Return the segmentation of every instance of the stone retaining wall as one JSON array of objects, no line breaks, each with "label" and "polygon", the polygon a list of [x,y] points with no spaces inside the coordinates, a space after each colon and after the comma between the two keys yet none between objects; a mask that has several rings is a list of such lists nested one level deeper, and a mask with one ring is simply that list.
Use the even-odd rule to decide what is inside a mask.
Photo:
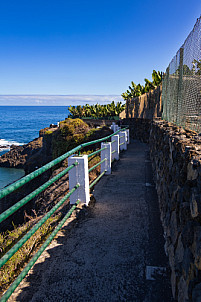
[{"label": "stone retaining wall", "polygon": [[120,125],[129,125],[130,135],[131,138],[135,139],[139,139],[139,140],[144,142],[147,143],[149,142],[150,128],[151,124],[151,120],[147,119],[135,118],[126,118],[121,121],[120,120]]},{"label": "stone retaining wall", "polygon": [[201,301],[201,196],[201,136],[192,131],[188,131],[161,120],[152,121],[150,132],[150,150],[156,185],[159,200],[159,204],[166,242],[165,249],[169,257],[169,261],[171,269],[171,280],[173,296],[178,302],[188,301],[192,301],[196,302]]},{"label": "stone retaining wall", "polygon": [[[139,118],[148,119],[152,120],[154,118],[163,116],[162,115],[162,100],[161,96],[162,92],[162,85],[159,85],[156,89],[152,90],[149,92],[137,97],[127,100],[126,105],[126,117],[129,118]],[[124,119],[124,116],[120,117]]]}]

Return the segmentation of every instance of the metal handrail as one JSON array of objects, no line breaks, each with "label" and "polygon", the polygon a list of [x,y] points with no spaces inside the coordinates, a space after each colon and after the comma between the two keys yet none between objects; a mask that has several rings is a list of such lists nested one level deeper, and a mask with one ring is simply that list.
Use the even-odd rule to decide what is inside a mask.
[{"label": "metal handrail", "polygon": [[105,171],[101,173],[89,186],[90,190],[98,181],[98,180],[107,172]]},{"label": "metal handrail", "polygon": [[79,164],[76,162],[51,179],[49,180],[41,186],[25,197],[12,206],[1,214],[0,215],[0,223],[15,212],[20,208],[30,201],[32,199],[35,197],[56,181],[65,175],[69,171],[73,168]]},{"label": "metal handrail", "polygon": [[[101,173],[89,186],[90,189],[95,185],[100,178],[104,175],[106,171],[105,171]],[[107,159],[105,159],[103,160],[89,169],[88,172],[90,172],[95,168],[105,161]],[[106,149],[106,147],[101,149],[100,149],[88,155],[88,157],[89,157],[98,153],[101,152],[101,151]],[[109,137],[113,136],[119,132],[127,129],[128,127],[129,126],[124,127],[126,128],[120,129],[114,133]],[[110,153],[113,154],[118,151],[115,150]],[[124,137],[124,135],[123,135],[119,137],[119,139]],[[110,144],[112,144],[116,141],[114,140],[110,142],[112,143]],[[125,144],[123,143],[119,145]]]},{"label": "metal handrail", "polygon": [[120,129],[112,134],[106,137],[82,144],[76,147],[57,158],[58,159],[53,160],[42,167],[38,169],[24,177],[17,181],[15,183],[8,186],[0,191],[0,199],[6,196],[12,192],[19,188],[30,181],[43,173],[54,166],[62,161],[71,155],[84,148],[93,144],[99,143],[107,140],[119,132],[128,128],[127,126],[126,128],[122,129]]},{"label": "metal handrail", "polygon": [[99,149],[98,150],[93,152],[88,155],[88,158],[96,154],[97,154],[106,149],[106,147]]},{"label": "metal handrail", "polygon": [[72,194],[80,185],[81,184],[77,184],[73,189],[69,191],[69,193],[64,196],[46,215],[27,233],[5,254],[0,260],[0,268],[15,254],[30,237],[47,221],[50,217]]},{"label": "metal handrail", "polygon": [[90,172],[101,164],[106,161],[106,158],[104,159],[103,160],[99,162],[88,170],[88,172]]},{"label": "metal handrail", "polygon": [[12,284],[3,296],[2,296],[0,301],[3,302],[7,301],[8,299],[14,291],[24,278],[32,267],[43,252],[46,248],[51,242],[58,232],[62,227],[66,221],[70,216],[73,212],[79,203],[80,201],[78,200],[72,207],[64,217],[59,223],[58,225],[45,242],[42,246],[38,251],[20,274]]},{"label": "metal handrail", "polygon": [[[106,141],[111,137],[123,129],[119,129],[119,130],[112,134],[106,137],[97,140],[82,144],[73,149],[54,160],[33,172],[0,191],[0,199],[6,196],[46,171],[74,153],[82,149],[87,146],[104,141]],[[50,243],[55,236],[61,228],[67,219],[72,213],[80,202],[79,199],[71,208],[58,225],[31,260],[2,297],[0,302],[7,301],[8,299],[20,283],[37,260],[45,249]],[[81,185],[77,184],[74,188],[69,191],[44,217],[15,244],[0,260],[0,268],[20,249],[23,245],[56,211],[73,193]],[[0,215],[0,223],[23,206],[56,181],[62,177],[72,169],[79,164],[76,162],[70,166],[60,173],[51,179],[46,182],[41,186],[25,197],[18,202]],[[89,186],[90,190],[107,171],[103,171]],[[95,151],[87,156],[90,157],[106,149],[106,147]],[[89,172],[94,169],[106,160],[106,158],[101,161],[89,169]]]},{"label": "metal handrail", "polygon": [[65,159],[69,156],[81,149],[81,145],[80,145],[66,153],[54,160],[50,162],[38,169],[24,177],[17,181],[15,183],[8,186],[0,191],[0,199],[6,196],[12,192],[19,188],[30,181],[43,173],[54,166],[59,163]]}]

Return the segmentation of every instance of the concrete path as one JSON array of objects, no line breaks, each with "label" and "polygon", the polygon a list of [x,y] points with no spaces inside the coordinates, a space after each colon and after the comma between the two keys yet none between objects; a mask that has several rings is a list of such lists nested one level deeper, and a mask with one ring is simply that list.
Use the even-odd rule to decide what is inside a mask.
[{"label": "concrete path", "polygon": [[[69,232],[69,224],[62,232],[36,264],[28,276],[14,294],[10,301],[54,302],[61,301],[95,301],[106,302],[113,301],[172,302],[169,275],[165,270],[168,266],[163,247],[164,243],[162,228],[160,223],[156,192],[154,187],[149,156],[148,146],[138,141],[133,141],[126,152],[122,153],[120,161],[114,164],[112,174],[104,177],[95,187],[94,194],[96,201],[95,206],[87,210],[85,217],[79,220]],[[159,272],[155,271],[155,275],[151,274],[153,267],[163,267]]]}]

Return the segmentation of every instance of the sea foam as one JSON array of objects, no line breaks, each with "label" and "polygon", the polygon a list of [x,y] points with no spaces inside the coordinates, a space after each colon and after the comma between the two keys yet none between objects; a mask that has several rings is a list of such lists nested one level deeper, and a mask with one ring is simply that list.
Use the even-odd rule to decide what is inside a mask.
[{"label": "sea foam", "polygon": [[6,150],[10,150],[10,146],[12,145],[19,146],[24,144],[22,143],[20,143],[16,141],[9,141],[4,139],[0,139],[0,149],[1,151]]}]

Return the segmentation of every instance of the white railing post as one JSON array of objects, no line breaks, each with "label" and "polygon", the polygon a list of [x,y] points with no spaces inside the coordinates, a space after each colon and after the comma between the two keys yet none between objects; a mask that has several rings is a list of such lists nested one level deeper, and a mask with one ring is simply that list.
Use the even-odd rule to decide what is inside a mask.
[{"label": "white railing post", "polygon": [[120,139],[119,143],[120,147],[120,151],[125,150],[127,150],[126,135],[126,131],[120,131],[119,133]]},{"label": "white railing post", "polygon": [[111,139],[112,143],[112,162],[114,159],[119,160],[119,136],[118,134],[113,136],[112,137]]},{"label": "white railing post", "polygon": [[101,151],[101,161],[105,159],[106,157],[106,160],[102,163],[101,164],[101,173],[105,171],[106,171],[105,175],[111,174],[111,144],[110,142],[108,143],[101,143],[101,149],[106,147],[106,149]]},{"label": "white railing post", "polygon": [[127,137],[127,144],[130,144],[130,140],[129,129],[126,129]]},{"label": "white railing post", "polygon": [[118,125],[114,125],[114,129],[113,127],[114,130],[113,131],[115,132],[119,130],[119,126]]},{"label": "white railing post", "polygon": [[116,125],[113,121],[112,124],[110,127],[113,132],[115,132],[114,129],[114,128]]},{"label": "white railing post", "polygon": [[80,185],[73,193],[70,197],[70,204],[75,204],[76,200],[80,200],[80,202],[86,204],[87,206],[90,200],[89,189],[89,183],[88,162],[88,155],[84,155],[79,157],[77,156],[72,156],[68,158],[68,166],[72,165],[73,163],[78,162],[78,164],[74,168],[69,171],[69,190],[73,189],[78,182]]}]

